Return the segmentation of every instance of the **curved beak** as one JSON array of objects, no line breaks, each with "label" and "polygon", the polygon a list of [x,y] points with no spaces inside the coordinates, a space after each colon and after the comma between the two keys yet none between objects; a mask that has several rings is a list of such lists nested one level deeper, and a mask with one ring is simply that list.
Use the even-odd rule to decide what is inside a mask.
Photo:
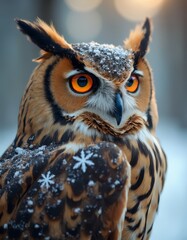
[{"label": "curved beak", "polygon": [[121,123],[121,122],[123,111],[124,106],[122,96],[120,92],[117,92],[115,95],[115,109],[113,113],[115,118],[116,118],[116,121],[118,125]]}]

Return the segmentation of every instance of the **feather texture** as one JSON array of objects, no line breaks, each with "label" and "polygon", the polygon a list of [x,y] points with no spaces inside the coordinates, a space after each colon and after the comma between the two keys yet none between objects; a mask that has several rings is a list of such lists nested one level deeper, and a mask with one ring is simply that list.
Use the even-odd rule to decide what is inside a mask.
[{"label": "feather texture", "polygon": [[23,20],[16,20],[20,30],[29,37],[31,41],[41,48],[42,56],[38,59],[39,65],[34,71],[28,83],[20,105],[17,134],[13,142],[0,159],[0,239],[6,239],[79,240],[132,240],[136,239],[149,240],[164,183],[167,166],[165,153],[156,137],[156,129],[158,117],[153,80],[150,67],[145,58],[149,43],[151,31],[150,20],[146,19],[145,23],[135,29],[125,43],[125,49],[111,45],[95,43],[68,44],[57,32],[54,28],[39,20],[33,23]]}]

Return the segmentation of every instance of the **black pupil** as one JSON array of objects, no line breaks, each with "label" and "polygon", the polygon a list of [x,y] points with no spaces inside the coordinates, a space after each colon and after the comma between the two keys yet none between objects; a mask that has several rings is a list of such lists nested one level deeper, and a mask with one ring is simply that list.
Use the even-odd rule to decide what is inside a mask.
[{"label": "black pupil", "polygon": [[88,81],[86,77],[84,76],[80,76],[77,81],[78,85],[81,87],[85,87],[87,85]]},{"label": "black pupil", "polygon": [[126,85],[129,87],[131,87],[132,86],[134,81],[132,77],[127,81]]}]

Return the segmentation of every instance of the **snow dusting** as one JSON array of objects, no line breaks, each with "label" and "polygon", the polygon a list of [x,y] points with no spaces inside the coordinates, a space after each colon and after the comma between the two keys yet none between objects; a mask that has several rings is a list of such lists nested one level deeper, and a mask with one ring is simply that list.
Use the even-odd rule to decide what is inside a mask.
[{"label": "snow dusting", "polygon": [[88,186],[91,187],[95,186],[95,182],[92,180],[91,180],[88,182]]},{"label": "snow dusting", "polygon": [[28,213],[33,213],[34,211],[34,209],[27,209],[28,211]]},{"label": "snow dusting", "polygon": [[99,208],[98,213],[98,215],[101,215],[102,213],[102,208]]},{"label": "snow dusting", "polygon": [[79,214],[81,213],[81,209],[79,208],[75,208],[74,211],[74,213]]},{"label": "snow dusting", "polygon": [[33,204],[33,200],[29,199],[28,199],[27,203],[29,206],[33,206],[34,202]]},{"label": "snow dusting", "polygon": [[8,229],[8,224],[4,224],[3,227],[4,229]]},{"label": "snow dusting", "polygon": [[88,61],[94,67],[102,74],[109,74],[111,77],[116,78],[114,77],[119,77],[126,71],[130,71],[131,67],[132,67],[133,61],[132,62],[133,55],[132,51],[123,49],[123,47],[119,46],[115,46],[111,44],[100,44],[95,42],[92,42],[88,43],[80,43],[74,44],[72,45],[75,50],[83,59],[84,60]]},{"label": "snow dusting", "polygon": [[22,148],[18,147],[15,149],[15,152],[19,155],[24,155],[28,152]]},{"label": "snow dusting", "polygon": [[87,166],[85,165],[91,166],[95,164],[89,159],[93,154],[94,153],[90,153],[86,156],[84,151],[82,149],[81,153],[81,157],[75,156],[73,156],[73,159],[78,162],[74,165],[73,169],[77,169],[77,168],[81,167],[82,171],[85,172],[86,172]]}]

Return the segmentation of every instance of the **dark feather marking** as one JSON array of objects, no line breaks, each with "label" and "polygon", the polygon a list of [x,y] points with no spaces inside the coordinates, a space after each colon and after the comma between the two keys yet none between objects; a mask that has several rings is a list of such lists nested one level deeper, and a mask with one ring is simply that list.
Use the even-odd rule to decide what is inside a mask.
[{"label": "dark feather marking", "polygon": [[140,225],[141,223],[141,219],[140,219],[137,224],[136,224],[132,226],[129,225],[127,226],[129,230],[134,232]]},{"label": "dark feather marking", "polygon": [[145,169],[143,167],[140,171],[140,173],[138,177],[138,179],[135,184],[134,183],[131,187],[131,190],[135,190],[141,185],[144,178]]},{"label": "dark feather marking", "polygon": [[52,204],[45,206],[45,211],[48,217],[53,220],[60,219],[61,215],[62,217],[63,215],[64,206],[65,202],[63,198],[62,200],[57,202],[57,203],[52,205]]},{"label": "dark feather marking", "polygon": [[153,227],[153,223],[147,232],[148,235],[151,231]]},{"label": "dark feather marking", "polygon": [[20,136],[20,135],[17,134],[13,142],[13,147],[16,147],[17,142]]},{"label": "dark feather marking", "polygon": [[[20,198],[22,193],[22,188],[20,184],[16,183],[11,183],[13,184],[9,184],[7,188],[7,210],[8,214],[12,213],[12,211],[13,211],[16,204]],[[7,182],[7,179],[6,180]]]},{"label": "dark feather marking", "polygon": [[149,171],[150,177],[153,177],[154,179],[154,171],[155,167],[154,169],[154,163],[153,158],[151,153],[149,153],[149,161],[150,159],[149,163],[150,163],[149,167]]},{"label": "dark feather marking", "polygon": [[130,143],[129,138],[128,140],[127,138],[123,140],[123,143],[130,151],[132,147]]},{"label": "dark feather marking", "polygon": [[139,200],[132,208],[128,209],[127,210],[128,213],[133,214],[134,214],[138,211],[140,202]]},{"label": "dark feather marking", "polygon": [[144,31],[145,29],[145,33],[143,38],[140,44],[139,51],[134,53],[135,56],[134,61],[134,68],[136,69],[139,59],[139,58],[143,58],[146,53],[148,47],[151,31],[150,20],[147,18],[142,28],[143,28]]},{"label": "dark feather marking", "polygon": [[27,143],[31,143],[30,144],[39,137],[43,130],[44,129],[39,129],[36,133],[31,135],[28,140],[29,142]]},{"label": "dark feather marking", "polygon": [[30,225],[30,229],[29,227],[30,234],[33,238],[34,239],[44,239],[45,235],[48,234],[49,227],[48,224],[42,223],[44,224],[38,224],[37,222],[37,228],[35,223],[31,223]]},{"label": "dark feather marking", "polygon": [[134,222],[135,220],[133,218],[126,216],[125,215],[125,220],[130,223]]},{"label": "dark feather marking", "polygon": [[17,225],[15,221],[11,221],[10,223],[9,221],[8,228],[8,239],[20,239],[21,235],[23,231],[22,227],[21,225]]},{"label": "dark feather marking", "polygon": [[33,213],[32,211],[28,211],[28,206],[25,199],[23,200],[25,201],[21,202],[21,206],[20,207],[18,212],[17,210],[17,213],[15,221],[17,225],[23,225],[23,226],[29,222],[31,218]]},{"label": "dark feather marking", "polygon": [[149,197],[152,192],[155,181],[154,172],[154,168],[153,159],[151,154],[149,154],[150,165],[149,168],[149,174],[151,178],[150,188],[147,193],[144,194],[137,197],[138,202],[130,209],[127,209],[127,212],[133,214],[135,214],[138,210],[140,202]]},{"label": "dark feather marking", "polygon": [[27,107],[23,120],[23,133],[25,133],[25,130],[27,122],[26,121],[28,112],[28,108]]},{"label": "dark feather marking", "polygon": [[20,138],[18,144],[16,141],[16,146],[19,147],[21,147],[23,143],[23,139],[25,136],[25,134],[22,134],[24,135]]},{"label": "dark feather marking", "polygon": [[[27,100],[25,100],[23,106],[22,105],[22,110],[20,114],[21,114],[20,117],[21,115],[19,125],[21,125],[21,120],[22,122],[22,133],[26,132],[25,131],[25,121],[26,115],[25,117],[24,113],[27,102]],[[26,113],[28,112],[27,110]],[[24,118],[23,117],[24,114]]]},{"label": "dark feather marking", "polygon": [[[111,139],[109,135],[103,134],[101,140],[104,142],[110,142],[111,140],[109,139]],[[115,141],[114,140],[114,142],[115,142]]]},{"label": "dark feather marking", "polygon": [[62,164],[63,166],[63,161],[64,159],[68,159],[70,155],[71,154],[65,154],[64,152],[65,148],[61,148],[63,149],[58,149],[56,150],[54,156],[53,154],[53,158],[57,159],[58,157],[58,160],[56,166],[58,164]]},{"label": "dark feather marking", "polygon": [[158,194],[157,204],[157,208],[156,211],[158,211],[158,208],[160,200],[160,194]]},{"label": "dark feather marking", "polygon": [[[153,124],[152,117],[150,111],[150,107],[149,107],[146,114],[147,116],[147,118],[148,126],[147,126],[149,130],[153,129]],[[149,104],[150,106],[150,101]]]},{"label": "dark feather marking", "polygon": [[76,201],[73,200],[68,197],[66,197],[66,202],[69,207],[72,208],[80,207],[81,205],[82,200]]},{"label": "dark feather marking", "polygon": [[104,198],[106,207],[107,207],[113,204],[118,200],[121,193],[121,191],[119,190],[117,191],[116,191],[112,194]]},{"label": "dark feather marking", "polygon": [[38,155],[40,156],[35,157],[34,161],[36,161],[32,164],[34,165],[33,168],[32,173],[33,171],[33,179],[37,179],[39,175],[43,172],[45,168],[48,163],[49,156],[46,155],[43,159],[43,156]]},{"label": "dark feather marking", "polygon": [[75,136],[73,131],[69,129],[65,131],[61,138],[60,142],[63,144],[67,143],[74,140]]},{"label": "dark feather marking", "polygon": [[142,238],[140,239],[143,240],[146,232],[147,223],[147,219],[150,206],[151,202],[151,199],[150,202],[148,204],[145,216],[145,222],[143,230],[140,234],[139,232],[138,238]]},{"label": "dark feather marking", "polygon": [[154,185],[155,182],[154,169],[153,159],[151,154],[149,154],[149,161],[150,159],[149,163],[150,161],[149,170],[149,174],[151,178],[150,188],[147,193],[144,194],[139,196],[138,199],[140,201],[144,200],[144,199],[149,197],[152,192]]},{"label": "dark feather marking", "polygon": [[71,184],[70,182],[72,190],[75,196],[80,196],[78,195],[82,194],[85,189],[84,179],[82,178],[77,179],[79,178],[77,178],[75,182],[71,182]]},{"label": "dark feather marking", "polygon": [[[93,234],[95,238],[92,239],[102,240],[105,238],[102,238],[100,234],[100,230],[103,226],[103,225],[102,221],[98,221],[100,220],[98,217],[97,213],[99,209],[100,205],[99,205],[94,202],[90,203],[92,204],[86,205],[86,207],[85,207],[82,215],[83,221],[83,228],[88,235]],[[94,226],[93,224],[94,222]],[[85,220],[87,221],[84,221]]]},{"label": "dark feather marking", "polygon": [[140,57],[144,57],[145,53],[146,53],[149,42],[151,31],[150,20],[147,18],[143,26],[144,31],[145,29],[145,34],[143,39],[142,40],[140,44]]},{"label": "dark feather marking", "polygon": [[64,154],[65,155],[61,158],[62,157],[56,157],[59,155],[55,154],[56,155],[52,158],[56,159],[55,163],[52,167],[51,165],[50,172],[52,173],[56,176],[64,174],[64,172],[66,168],[66,164],[64,164],[64,159],[66,159],[66,155]]},{"label": "dark feather marking", "polygon": [[62,110],[55,101],[53,97],[53,95],[50,88],[50,77],[53,70],[56,65],[59,61],[59,58],[56,60],[51,64],[50,64],[46,70],[44,78],[44,82],[45,96],[51,107],[53,115],[54,121],[54,123],[60,123],[62,125],[66,125],[67,123],[72,124],[73,122],[73,120],[68,120],[64,118],[62,114]]},{"label": "dark feather marking", "polygon": [[43,128],[39,129],[36,133],[36,137],[40,136],[41,132],[42,132]]},{"label": "dark feather marking", "polygon": [[65,226],[65,236],[66,238],[64,239],[80,239],[80,226],[81,228],[80,224],[76,224],[78,225],[74,228],[70,228],[72,229],[68,228],[67,223]]},{"label": "dark feather marking", "polygon": [[58,130],[56,130],[52,138],[54,143],[58,143],[58,134],[59,136]]},{"label": "dark feather marking", "polygon": [[75,215],[71,216],[72,221],[73,220],[76,220],[78,217],[78,215]]},{"label": "dark feather marking", "polygon": [[130,164],[132,168],[135,167],[138,161],[139,153],[138,149],[137,149],[133,147],[132,148],[131,153],[131,157]]},{"label": "dark feather marking", "polygon": [[40,144],[40,145],[44,145],[49,146],[52,142],[53,144],[53,140],[51,136],[46,135],[41,139]]},{"label": "dark feather marking", "polygon": [[6,230],[3,225],[2,227],[1,225],[0,230],[0,235],[1,235],[5,234]]},{"label": "dark feather marking", "polygon": [[30,176],[28,176],[25,181],[28,187],[30,187],[32,183],[32,177]]},{"label": "dark feather marking", "polygon": [[160,153],[156,145],[154,144],[156,154],[155,157],[157,161],[159,161],[161,168],[162,166],[162,159],[160,155]]},{"label": "dark feather marking", "polygon": [[147,157],[149,153],[149,151],[145,144],[141,141],[138,139],[137,144],[138,142],[138,147],[140,151],[143,155]]},{"label": "dark feather marking", "polygon": [[2,218],[3,214],[3,212],[0,212],[0,220]]},{"label": "dark feather marking", "polygon": [[153,149],[154,157],[155,155],[156,168],[156,172],[158,172],[158,162],[159,162],[156,151],[154,150],[156,149]]}]

